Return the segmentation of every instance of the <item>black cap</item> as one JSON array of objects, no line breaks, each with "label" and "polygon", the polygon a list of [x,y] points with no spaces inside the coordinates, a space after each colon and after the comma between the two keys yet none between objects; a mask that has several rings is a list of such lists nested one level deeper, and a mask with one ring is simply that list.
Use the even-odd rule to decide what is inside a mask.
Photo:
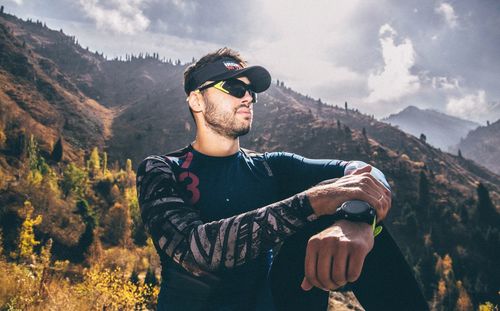
[{"label": "black cap", "polygon": [[189,80],[184,82],[184,90],[188,96],[190,92],[195,90],[207,81],[219,81],[244,76],[248,78],[254,92],[259,93],[268,89],[271,83],[271,77],[268,71],[264,68],[260,66],[256,66],[244,67],[232,58],[224,58],[207,64],[193,72]]}]

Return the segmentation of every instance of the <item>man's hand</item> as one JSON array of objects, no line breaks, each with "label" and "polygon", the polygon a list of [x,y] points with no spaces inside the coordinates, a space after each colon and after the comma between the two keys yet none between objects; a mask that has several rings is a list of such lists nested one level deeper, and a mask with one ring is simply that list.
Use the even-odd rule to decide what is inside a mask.
[{"label": "man's hand", "polygon": [[324,181],[317,185],[305,191],[310,201],[312,208],[317,216],[333,214],[342,203],[352,200],[359,200],[364,201],[371,205],[377,211],[377,221],[383,220],[386,216],[391,206],[391,192],[386,188],[374,177],[370,174],[371,166],[367,166],[358,169],[351,174],[337,179]]},{"label": "man's hand", "polygon": [[301,285],[302,289],[308,291],[314,286],[324,290],[334,290],[344,285],[348,282],[353,282],[357,280],[361,273],[365,257],[372,249],[374,242],[373,232],[371,226],[365,223],[356,223],[344,220],[340,220],[330,227],[310,238],[307,245],[305,261],[305,276]]}]

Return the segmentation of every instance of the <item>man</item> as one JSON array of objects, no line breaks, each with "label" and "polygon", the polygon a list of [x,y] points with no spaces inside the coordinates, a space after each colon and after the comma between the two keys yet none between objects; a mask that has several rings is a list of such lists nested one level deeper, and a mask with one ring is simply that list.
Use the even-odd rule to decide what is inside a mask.
[{"label": "man", "polygon": [[[378,180],[370,174],[371,166],[366,166],[346,176],[345,170],[349,162],[336,160],[311,160],[292,153],[278,152],[260,154],[240,148],[239,137],[250,131],[257,94],[270,87],[271,78],[267,70],[259,66],[249,67],[237,52],[224,48],[207,55],[185,70],[184,83],[188,106],[197,126],[195,142],[182,149],[162,156],[149,156],[138,167],[137,186],[143,220],[151,235],[162,262],[162,283],[158,304],[160,310],[326,310],[329,291],[349,283],[366,309],[386,309],[424,310],[420,293],[396,246],[384,230],[373,252],[375,256],[368,270],[363,267],[365,258],[374,245],[373,225],[384,218],[390,208],[391,195],[384,177]],[[380,286],[385,277],[393,278],[387,282],[406,282],[408,296],[385,292],[394,288]],[[343,202],[356,202],[355,209]]]}]

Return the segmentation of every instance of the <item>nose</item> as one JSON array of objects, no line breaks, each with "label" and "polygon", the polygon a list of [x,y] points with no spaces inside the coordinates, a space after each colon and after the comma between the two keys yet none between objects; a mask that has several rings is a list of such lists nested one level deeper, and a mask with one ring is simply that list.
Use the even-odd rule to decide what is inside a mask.
[{"label": "nose", "polygon": [[253,103],[254,102],[253,97],[250,92],[250,91],[247,90],[245,93],[244,97],[242,98],[243,102],[244,103],[248,103],[249,105]]}]

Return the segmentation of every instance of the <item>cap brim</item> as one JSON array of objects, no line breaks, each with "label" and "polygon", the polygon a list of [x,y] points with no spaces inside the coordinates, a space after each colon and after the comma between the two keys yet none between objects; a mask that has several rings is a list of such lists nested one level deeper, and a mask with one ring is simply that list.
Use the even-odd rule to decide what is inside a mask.
[{"label": "cap brim", "polygon": [[232,70],[224,73],[218,76],[211,78],[212,81],[225,80],[231,78],[241,77],[243,76],[248,78],[252,87],[253,91],[257,93],[263,92],[268,89],[271,83],[271,78],[270,74],[264,67],[258,66],[252,66],[244,68],[237,70]]}]

